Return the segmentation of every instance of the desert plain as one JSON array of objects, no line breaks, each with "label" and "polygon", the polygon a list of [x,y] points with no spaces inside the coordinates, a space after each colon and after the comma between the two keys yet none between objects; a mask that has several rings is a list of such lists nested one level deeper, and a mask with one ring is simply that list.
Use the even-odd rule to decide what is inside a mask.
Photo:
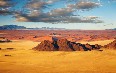
[{"label": "desert plain", "polygon": [[[85,43],[94,44],[98,44],[103,46],[113,41],[116,36],[116,31],[114,30],[93,30],[89,31],[79,30],[9,30],[11,31],[5,30],[1,30],[0,33],[0,37],[3,38],[3,37],[8,39],[12,41],[10,42],[6,42],[0,43],[0,49],[1,47],[0,54],[0,73],[116,73],[116,50],[112,49],[113,48],[109,49],[101,48],[102,51],[95,50],[89,51],[68,51],[70,52],[64,51],[38,51],[32,50],[32,48],[37,46],[41,41],[46,40],[51,40],[51,37],[54,36],[65,38],[71,41],[80,42],[78,43],[87,44]],[[12,49],[7,49],[9,48],[14,48]]]}]

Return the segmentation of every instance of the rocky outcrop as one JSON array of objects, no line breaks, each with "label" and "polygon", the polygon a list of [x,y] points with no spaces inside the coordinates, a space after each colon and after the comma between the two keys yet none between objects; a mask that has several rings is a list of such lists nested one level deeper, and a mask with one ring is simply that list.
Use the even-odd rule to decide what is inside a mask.
[{"label": "rocky outcrop", "polygon": [[114,41],[104,46],[104,48],[111,49],[116,49],[116,38]]},{"label": "rocky outcrop", "polygon": [[37,47],[33,48],[33,49],[41,51],[54,51],[55,49],[55,48],[52,42],[48,40],[45,40],[41,42]]},{"label": "rocky outcrop", "polygon": [[11,40],[4,38],[6,39],[0,39],[0,43],[9,42],[11,42]]},{"label": "rocky outcrop", "polygon": [[86,44],[77,43],[69,41],[68,40],[63,38],[64,39],[57,39],[56,41],[56,39],[52,41],[45,40],[42,42],[37,46],[33,48],[34,50],[45,51],[89,51],[97,49],[100,49],[100,45],[96,45],[98,44],[94,45]]},{"label": "rocky outcrop", "polygon": [[59,39],[56,41],[58,46],[59,46],[58,50],[61,51],[74,51],[74,49],[72,47],[71,42],[66,39]]}]

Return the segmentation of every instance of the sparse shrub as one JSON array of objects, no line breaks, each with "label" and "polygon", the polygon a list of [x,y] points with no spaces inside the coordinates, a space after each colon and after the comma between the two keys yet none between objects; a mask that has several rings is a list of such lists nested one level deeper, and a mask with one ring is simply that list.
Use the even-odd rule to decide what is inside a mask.
[{"label": "sparse shrub", "polygon": [[15,48],[5,48],[8,50],[13,50]]},{"label": "sparse shrub", "polygon": [[7,54],[5,55],[3,56],[12,56]]}]

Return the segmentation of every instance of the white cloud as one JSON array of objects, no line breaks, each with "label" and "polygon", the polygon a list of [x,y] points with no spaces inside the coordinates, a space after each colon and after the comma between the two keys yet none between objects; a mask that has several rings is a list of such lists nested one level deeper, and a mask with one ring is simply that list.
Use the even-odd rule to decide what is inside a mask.
[{"label": "white cloud", "polygon": [[75,3],[77,4],[69,4],[68,7],[72,8],[76,8],[78,10],[90,10],[97,7],[101,6],[101,4],[99,3],[88,1],[81,1],[79,2]]},{"label": "white cloud", "polygon": [[[67,4],[63,7],[61,9],[60,5],[59,8],[57,8],[53,7],[53,9],[51,7],[53,6],[51,5],[60,1],[61,1],[63,0],[29,0],[29,1],[25,6],[24,10],[23,10],[19,12],[14,11],[16,10],[12,11],[11,11],[10,7],[13,7],[14,3],[13,4],[11,0],[3,0],[1,1],[0,2],[0,14],[3,15],[11,14],[15,16],[16,20],[16,21],[29,22],[38,22],[53,23],[101,23],[102,21],[98,19],[100,18],[96,16],[82,17],[77,16],[79,15],[74,16],[75,9],[76,10],[89,10],[100,6],[100,3],[89,1],[81,1],[75,0],[77,3],[70,4],[66,3]],[[48,11],[49,12],[44,12],[46,8],[47,10],[48,9]],[[67,0],[63,1],[66,2],[69,0]],[[47,8],[51,8],[52,9],[49,9]]]}]

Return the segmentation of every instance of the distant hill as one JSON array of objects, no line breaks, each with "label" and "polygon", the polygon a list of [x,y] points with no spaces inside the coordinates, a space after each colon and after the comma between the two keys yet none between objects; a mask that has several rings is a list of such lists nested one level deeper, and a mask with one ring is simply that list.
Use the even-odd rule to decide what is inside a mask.
[{"label": "distant hill", "polygon": [[23,26],[13,25],[2,25],[4,26],[0,26],[0,30],[65,30],[65,28],[55,28],[51,27],[50,29],[50,27],[46,27],[36,28],[27,28]]},{"label": "distant hill", "polygon": [[116,28],[115,28],[111,30],[116,30]]},{"label": "distant hill", "polygon": [[47,27],[42,27],[40,28],[26,28],[29,30],[65,30],[65,28],[59,28]]},{"label": "distant hill", "polygon": [[108,30],[116,30],[116,28],[112,28],[114,29],[105,29]]},{"label": "distant hill", "polygon": [[25,29],[27,28],[23,26],[13,25],[2,25],[4,26],[0,26],[0,30],[16,30],[21,29]]}]

